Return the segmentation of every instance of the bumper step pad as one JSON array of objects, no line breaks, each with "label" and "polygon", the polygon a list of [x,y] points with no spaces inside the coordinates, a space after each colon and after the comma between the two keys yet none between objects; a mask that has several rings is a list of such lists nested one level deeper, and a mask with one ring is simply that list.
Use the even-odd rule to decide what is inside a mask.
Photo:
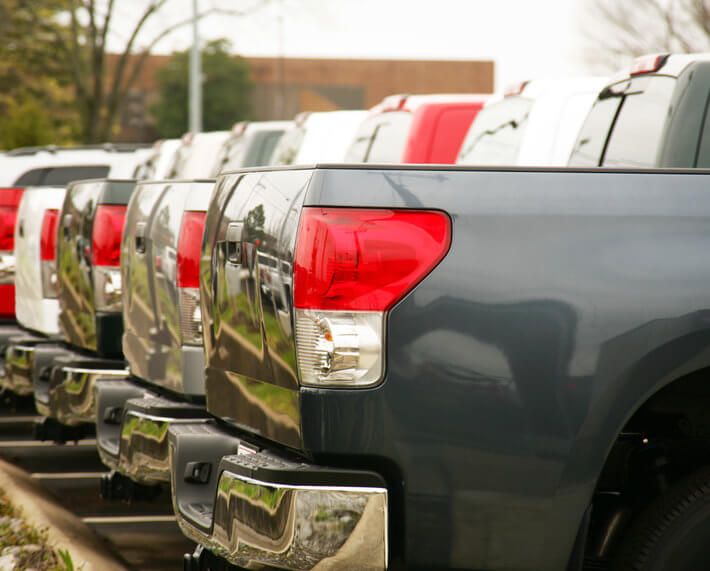
[{"label": "bumper step pad", "polygon": [[[326,468],[291,459],[244,443],[211,425],[170,428],[171,465],[173,472],[173,504],[180,525],[187,536],[236,566],[266,565],[281,568],[307,570],[321,564],[328,568],[381,570],[387,567],[387,492],[385,482],[375,473]],[[227,450],[230,446],[237,449],[217,460],[220,449]]]},{"label": "bumper step pad", "polygon": [[169,426],[207,422],[208,418],[204,406],[172,400],[148,393],[141,398],[129,400],[126,404],[121,423],[117,471],[138,483],[149,485],[151,484],[170,483],[170,472],[168,434]]},{"label": "bumper step pad", "polygon": [[74,355],[55,357],[49,381],[48,396],[48,416],[55,419],[63,424],[74,426],[86,423],[94,424],[96,420],[96,404],[94,387],[97,381],[104,379],[128,379],[129,372],[122,361],[106,360],[82,357]]},{"label": "bumper step pad", "polygon": [[124,411],[127,401],[147,395],[146,389],[130,381],[102,379],[94,385],[94,389],[96,405],[96,422],[97,448],[102,462],[114,471],[118,466],[121,426]]}]

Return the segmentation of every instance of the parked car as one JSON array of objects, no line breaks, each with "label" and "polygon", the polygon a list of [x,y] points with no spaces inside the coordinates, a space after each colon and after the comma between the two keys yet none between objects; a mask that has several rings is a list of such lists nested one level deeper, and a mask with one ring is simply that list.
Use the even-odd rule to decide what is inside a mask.
[{"label": "parked car", "polygon": [[230,131],[214,131],[194,134],[188,133],[183,136],[180,145],[175,154],[173,163],[166,173],[165,179],[182,180],[188,180],[206,176],[215,170],[222,146],[230,138]]},{"label": "parked car", "polygon": [[472,122],[484,104],[487,96],[460,94],[446,95],[397,95],[388,97],[370,110],[366,119],[360,126],[346,154],[346,162],[387,163],[435,163],[450,164],[455,162],[463,140]]},{"label": "parked car", "polygon": [[[710,270],[707,265],[709,204],[706,173],[475,169],[352,165],[224,174],[218,181],[207,212],[200,273],[207,411],[215,421],[182,422],[169,426],[173,503],[182,531],[205,548],[192,562],[199,566],[218,556],[237,566],[311,569],[323,561],[354,569],[419,568],[567,570],[631,560],[636,568],[690,571],[703,568],[708,558],[706,531],[710,516],[709,436],[705,434],[710,356],[706,349]],[[294,327],[283,327],[264,276],[276,270],[291,292],[281,309]]]},{"label": "parked car", "polygon": [[[122,287],[118,265],[120,241],[127,203],[136,182],[100,179],[71,183],[66,192],[59,188],[54,200],[62,202],[45,211],[38,253],[25,238],[27,263],[18,272],[18,288],[24,280],[34,279],[39,286],[23,288],[17,298],[26,297],[27,306],[32,308],[31,318],[25,318],[18,302],[18,319],[28,330],[25,336],[11,339],[7,352],[6,365],[12,390],[34,395],[35,406],[45,420],[36,426],[38,439],[62,442],[77,439],[93,432],[93,384],[96,378],[128,376],[120,346],[122,327],[120,296]],[[18,225],[18,237],[23,230]]]},{"label": "parked car", "polygon": [[126,478],[147,487],[170,483],[166,425],[187,418],[204,418],[204,380],[202,372],[204,364],[198,282],[200,248],[206,210],[215,181],[147,181],[139,184],[129,205],[121,250],[123,313],[124,328],[122,346],[131,377],[125,380],[95,383],[96,403],[95,414],[98,450],[103,462],[114,471],[104,482],[102,490],[104,497],[118,498],[142,490],[138,485],[126,485]]},{"label": "parked car", "polygon": [[569,160],[569,166],[647,167],[702,168],[710,167],[710,132],[706,127],[706,103],[708,95],[708,75],[710,71],[710,54],[654,54],[638,59],[630,70],[624,72],[611,79],[600,92],[580,132]]},{"label": "parked car", "polygon": [[[62,187],[75,178],[90,178],[96,176],[106,176],[111,168],[122,175],[131,169],[133,164],[146,155],[147,151],[134,145],[107,145],[103,146],[70,148],[44,147],[17,149],[0,154],[0,361],[4,361],[5,351],[9,337],[20,334],[15,318],[15,275],[16,261],[14,239],[17,214],[25,187]],[[38,198],[45,193],[33,192],[32,204],[24,206],[28,213],[32,212],[41,225],[42,201]],[[53,200],[59,191],[47,190],[48,207],[57,206],[57,200]],[[36,288],[40,283],[31,279],[22,287]],[[32,312],[34,299],[25,308]],[[22,297],[19,303],[24,304],[26,298]],[[37,242],[32,246],[37,249]]]},{"label": "parked car", "polygon": [[[0,377],[0,387],[18,396],[32,395],[29,355],[41,345],[51,345],[59,335],[56,266],[54,247],[59,214],[65,196],[65,187],[52,187],[28,187],[22,192],[13,229],[13,254],[16,271],[14,278],[17,291],[14,302],[18,324],[5,325],[0,331],[0,343],[3,347],[3,358],[11,355]],[[28,150],[20,155],[22,169],[28,169],[17,180],[21,182],[38,169],[50,169],[47,165],[53,160],[57,170],[52,176],[51,181],[62,182],[63,177],[87,174],[91,172],[110,173],[120,176],[133,172],[137,163],[145,158],[146,152],[113,147],[76,150],[52,150],[50,159],[44,156],[47,152],[39,150],[36,165],[45,165],[37,168],[27,160],[32,156]],[[13,161],[8,161],[8,170],[17,168]],[[82,166],[81,161],[87,161],[88,166]],[[45,346],[38,349],[44,354]],[[46,183],[50,178],[44,177]]]},{"label": "parked car", "polygon": [[294,124],[279,140],[270,159],[268,164],[279,165],[311,164],[315,162],[339,162],[343,161],[350,143],[360,125],[367,115],[367,111],[332,111],[328,112],[301,113],[295,118]]},{"label": "parked car", "polygon": [[66,186],[70,181],[107,177],[112,167],[117,175],[126,176],[130,175],[136,164],[148,156],[151,151],[141,144],[113,144],[72,147],[58,147],[52,146],[19,148],[0,154],[0,187]]},{"label": "parked car", "polygon": [[261,166],[269,164],[271,157],[278,142],[287,130],[293,127],[293,121],[264,121],[262,122],[238,122],[233,128],[230,136],[223,145],[212,173],[213,178],[223,171],[227,171],[241,168]]},{"label": "parked car", "polygon": [[553,80],[534,80],[516,85],[508,89],[503,96],[490,99],[471,125],[461,147],[457,163],[486,166],[514,165],[525,166],[565,166],[582,124],[599,92],[607,81],[603,78],[577,78]]},{"label": "parked car", "polygon": [[[214,187],[214,180],[155,181],[139,183],[129,205],[121,252],[124,321],[123,350],[131,375],[128,380],[95,383],[97,446],[102,460],[113,472],[103,481],[102,494],[110,498],[152,497],[160,486],[171,485],[167,431],[169,426],[186,422],[207,421],[204,403],[204,358],[199,285],[199,261],[205,215]],[[224,146],[217,164],[219,168],[239,168],[263,165],[270,155],[266,151],[291,123],[267,122],[236,126],[232,137]],[[286,282],[277,282],[278,269],[272,267],[266,279],[272,293],[270,303],[280,304],[289,297]],[[316,122],[316,128],[306,128],[311,139],[319,132],[320,124]],[[328,123],[332,127],[344,121],[341,116]],[[317,148],[318,141],[310,141],[311,148]]]}]

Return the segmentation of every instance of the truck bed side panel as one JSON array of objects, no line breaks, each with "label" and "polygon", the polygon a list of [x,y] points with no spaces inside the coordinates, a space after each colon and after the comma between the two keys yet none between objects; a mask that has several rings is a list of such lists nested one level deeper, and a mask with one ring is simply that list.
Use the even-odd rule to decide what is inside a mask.
[{"label": "truck bed side panel", "polygon": [[368,170],[354,168],[315,171],[305,204],[366,207],[435,208],[448,212],[453,220],[453,242],[448,256],[417,288],[391,311],[388,322],[386,381],[369,391],[302,390],[300,395],[304,448],[312,454],[342,459],[342,463],[389,461],[397,467],[391,477],[408,510],[391,516],[405,525],[395,528],[410,564],[483,569],[564,570],[578,529],[608,451],[625,422],[649,394],[684,374],[710,366],[710,195],[707,191],[708,174],[595,172],[476,172],[461,170]]}]

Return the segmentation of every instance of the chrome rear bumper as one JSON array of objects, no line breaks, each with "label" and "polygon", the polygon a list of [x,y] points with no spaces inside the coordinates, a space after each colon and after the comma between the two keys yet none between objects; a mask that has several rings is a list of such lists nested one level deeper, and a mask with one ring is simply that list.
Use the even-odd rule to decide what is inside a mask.
[{"label": "chrome rear bumper", "polygon": [[207,417],[204,406],[166,399],[152,394],[147,394],[141,398],[129,400],[126,404],[121,424],[117,468],[118,472],[141,484],[170,483],[170,471],[168,437],[168,430],[170,426],[188,423],[193,424],[207,422]]},{"label": "chrome rear bumper", "polygon": [[43,337],[34,337],[25,333],[8,340],[5,352],[5,360],[4,365],[5,373],[2,378],[2,387],[20,396],[30,396],[33,392],[33,381],[47,361],[44,357],[50,352],[58,347],[56,340]]},{"label": "chrome rear bumper", "polygon": [[147,393],[146,389],[134,383],[130,380],[113,380],[103,379],[94,385],[94,397],[96,404],[96,427],[97,449],[102,462],[112,470],[116,470],[118,466],[120,442],[121,425],[126,404],[130,399],[141,398]]},{"label": "chrome rear bumper", "polygon": [[251,567],[258,565],[297,570],[324,569],[385,570],[388,562],[388,494],[383,480],[375,473],[327,468],[285,458],[267,450],[261,450],[219,430],[211,424],[186,425],[169,428],[173,505],[180,527],[187,536],[237,566]]},{"label": "chrome rear bumper", "polygon": [[5,366],[5,360],[6,352],[12,338],[20,336],[26,333],[18,326],[12,323],[7,323],[0,326],[0,389],[4,388],[8,382],[7,378],[7,374]]},{"label": "chrome rear bumper", "polygon": [[66,364],[56,364],[52,370],[48,393],[47,408],[46,413],[40,410],[40,406],[37,407],[39,411],[49,417],[69,426],[87,423],[94,423],[96,419],[96,406],[94,386],[100,379],[108,379],[112,380],[127,379],[130,372],[119,363],[107,361],[96,361],[89,359],[79,359]]}]

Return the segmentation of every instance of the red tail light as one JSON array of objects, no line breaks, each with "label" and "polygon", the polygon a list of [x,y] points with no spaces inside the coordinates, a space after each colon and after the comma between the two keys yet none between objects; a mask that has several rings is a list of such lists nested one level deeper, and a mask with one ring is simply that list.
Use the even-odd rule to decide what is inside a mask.
[{"label": "red tail light", "polygon": [[202,238],[205,224],[206,212],[202,211],[185,211],[182,218],[177,250],[176,263],[176,278],[179,295],[180,323],[183,343],[191,345],[202,345],[202,324],[200,308],[199,273]]},{"label": "red tail light", "polygon": [[56,257],[56,248],[57,228],[59,213],[57,209],[49,209],[45,211],[42,224],[40,242],[40,257],[42,261],[54,261]]},{"label": "red tail light", "polygon": [[178,243],[177,256],[177,286],[180,288],[199,288],[199,273],[202,236],[204,231],[206,212],[194,211],[186,211],[183,215]]},{"label": "red tail light", "polygon": [[303,212],[296,245],[294,280],[294,303],[297,308],[312,309],[336,309],[358,311],[386,311],[403,297],[437,265],[447,252],[451,241],[450,219],[443,212],[404,210],[370,210],[335,208],[306,208]]},{"label": "red tail light", "polygon": [[14,248],[14,234],[17,211],[23,192],[23,188],[0,188],[0,251],[11,252]]},{"label": "red tail light", "polygon": [[446,256],[451,240],[451,221],[445,213],[433,211],[323,208],[305,208],[302,214],[296,245],[294,275],[295,335],[300,383],[310,386],[348,388],[373,386],[382,380],[384,368],[384,333],[386,312],[416,286]]},{"label": "red tail light", "polygon": [[94,266],[120,267],[120,247],[123,228],[125,223],[126,205],[98,205],[93,225],[92,244],[92,262]]}]

